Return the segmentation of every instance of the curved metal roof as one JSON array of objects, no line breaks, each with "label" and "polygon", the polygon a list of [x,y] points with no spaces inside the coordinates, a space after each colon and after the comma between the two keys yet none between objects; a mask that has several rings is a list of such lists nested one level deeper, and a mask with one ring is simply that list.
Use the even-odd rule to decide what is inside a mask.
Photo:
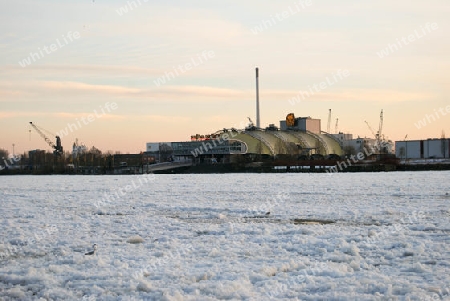
[{"label": "curved metal roof", "polygon": [[246,143],[248,148],[247,153],[257,153],[270,155],[285,154],[289,154],[294,148],[298,146],[302,149],[317,149],[317,153],[324,155],[331,154],[343,155],[342,149],[338,142],[330,136],[325,134],[314,134],[310,132],[288,131],[267,131],[255,130],[253,131],[246,131],[240,132],[232,138]]}]

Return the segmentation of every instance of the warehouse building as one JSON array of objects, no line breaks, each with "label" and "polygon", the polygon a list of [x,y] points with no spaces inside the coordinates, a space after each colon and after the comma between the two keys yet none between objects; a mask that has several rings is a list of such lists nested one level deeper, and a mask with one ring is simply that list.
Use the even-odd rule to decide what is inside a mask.
[{"label": "warehouse building", "polygon": [[450,139],[440,138],[442,139],[437,138],[433,139],[421,140],[399,141],[396,141],[395,144],[396,157],[402,159],[441,159],[450,158]]}]

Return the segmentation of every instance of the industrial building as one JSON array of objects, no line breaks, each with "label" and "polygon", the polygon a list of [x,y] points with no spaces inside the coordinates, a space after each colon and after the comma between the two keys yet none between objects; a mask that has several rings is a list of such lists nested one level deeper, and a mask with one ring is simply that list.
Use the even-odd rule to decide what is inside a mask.
[{"label": "industrial building", "polygon": [[365,150],[376,150],[381,153],[388,154],[394,154],[394,143],[390,140],[385,140],[377,141],[377,139],[364,137],[353,138],[353,134],[346,134],[340,133],[332,135],[337,139],[338,139],[343,148],[345,154],[356,154],[362,152]]},{"label": "industrial building", "polygon": [[450,139],[442,138],[436,138],[434,139],[420,140],[398,141],[395,142],[395,147],[396,157],[400,159],[446,159],[450,158]]},{"label": "industrial building", "polygon": [[[284,120],[279,121],[279,128],[273,124],[264,129],[260,127],[259,93],[259,69],[256,67],[256,126],[249,117],[250,124],[244,129],[225,129],[206,135],[196,134],[191,136],[191,141],[179,142],[159,142],[147,143],[145,155],[152,156],[154,162],[183,161],[203,162],[208,161],[212,163],[220,162],[227,163],[232,162],[241,155],[246,157],[252,161],[256,161],[263,158],[288,159],[304,160],[333,158],[335,160],[344,155],[356,154],[366,149],[372,150],[382,145],[388,145],[382,135],[383,111],[381,111],[379,128],[376,134],[370,127],[375,139],[361,138],[353,139],[352,134],[331,134],[330,130],[331,118],[331,108],[329,112],[327,130],[322,132],[321,120],[308,117],[295,117],[294,113],[289,113]],[[388,154],[389,150],[380,150],[380,152]],[[338,120],[336,120],[335,132],[337,133]]]},{"label": "industrial building", "polygon": [[174,161],[192,161],[199,162],[210,161],[211,163],[220,162],[226,163],[231,162],[240,155],[248,157],[252,160],[256,160],[266,157],[276,158],[283,154],[297,159],[301,156],[308,157],[312,155],[318,155],[325,156],[331,154],[335,154],[339,156],[343,154],[342,146],[337,139],[327,133],[321,132],[321,120],[308,117],[296,118],[293,113],[289,113],[284,120],[281,120],[279,128],[272,124],[264,129],[260,127],[259,92],[259,69],[256,67],[256,126],[249,117],[250,124],[244,129],[224,129],[207,135],[196,134],[191,136],[191,141],[163,143],[147,143],[146,154],[154,154],[155,158],[169,158]]},{"label": "industrial building", "polygon": [[168,159],[175,161],[197,160],[201,162],[207,161],[228,163],[233,161],[233,155],[245,155],[253,158],[262,157],[276,157],[282,155],[288,155],[297,159],[302,156],[320,155],[324,157],[331,154],[342,155],[343,151],[338,139],[331,135],[321,131],[320,120],[307,117],[295,118],[294,113],[286,115],[286,120],[279,121],[281,130],[272,124],[265,129],[260,129],[251,123],[244,129],[224,129],[211,134],[203,135],[197,134],[191,136],[191,141],[146,143],[146,155],[154,154],[156,161],[162,162]]}]

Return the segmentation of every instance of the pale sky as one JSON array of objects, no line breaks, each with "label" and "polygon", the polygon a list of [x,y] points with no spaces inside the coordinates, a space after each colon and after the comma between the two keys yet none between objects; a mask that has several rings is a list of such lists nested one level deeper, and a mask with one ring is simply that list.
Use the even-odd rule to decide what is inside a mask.
[{"label": "pale sky", "polygon": [[[364,120],[368,121],[374,130],[378,129],[380,110],[384,111],[384,134],[392,140],[439,138],[443,129],[450,136],[450,87],[449,75],[450,65],[450,3],[446,0],[417,1],[413,0],[342,0],[278,1],[254,0],[132,1],[106,0],[64,1],[60,0],[0,1],[0,147],[18,153],[33,149],[51,149],[35,131],[29,132],[29,120],[55,134],[66,130],[61,142],[68,151],[76,138],[90,148],[94,146],[105,152],[109,150],[134,153],[144,151],[146,142],[171,141],[188,141],[193,134],[208,134],[224,128],[239,127],[250,117],[255,121],[255,66],[260,68],[261,127],[265,127],[272,123],[278,126],[288,113],[322,119],[322,130],[327,128],[328,110],[332,109],[331,129],[334,133],[336,118],[340,118],[337,130],[363,137],[373,137]],[[300,91],[314,91],[304,97],[299,96]]]}]

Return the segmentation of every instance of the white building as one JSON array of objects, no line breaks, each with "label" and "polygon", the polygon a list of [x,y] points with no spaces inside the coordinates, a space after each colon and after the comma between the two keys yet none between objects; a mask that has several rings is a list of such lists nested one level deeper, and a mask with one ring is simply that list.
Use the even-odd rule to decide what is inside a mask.
[{"label": "white building", "polygon": [[[354,139],[352,134],[338,133],[340,134],[332,134],[333,137],[338,140],[341,146],[345,152],[349,152],[355,154],[366,151],[372,153],[386,153],[390,154],[394,153],[393,146],[394,148],[394,143],[391,141],[384,141],[386,140],[380,141],[381,145],[379,147],[377,140],[372,138],[361,138],[359,137]],[[381,146],[381,150],[377,150],[380,148]]]},{"label": "white building", "polygon": [[450,158],[450,139],[440,138],[442,139],[434,138],[436,139],[421,140],[399,141],[395,141],[396,157],[402,159],[431,159]]}]

